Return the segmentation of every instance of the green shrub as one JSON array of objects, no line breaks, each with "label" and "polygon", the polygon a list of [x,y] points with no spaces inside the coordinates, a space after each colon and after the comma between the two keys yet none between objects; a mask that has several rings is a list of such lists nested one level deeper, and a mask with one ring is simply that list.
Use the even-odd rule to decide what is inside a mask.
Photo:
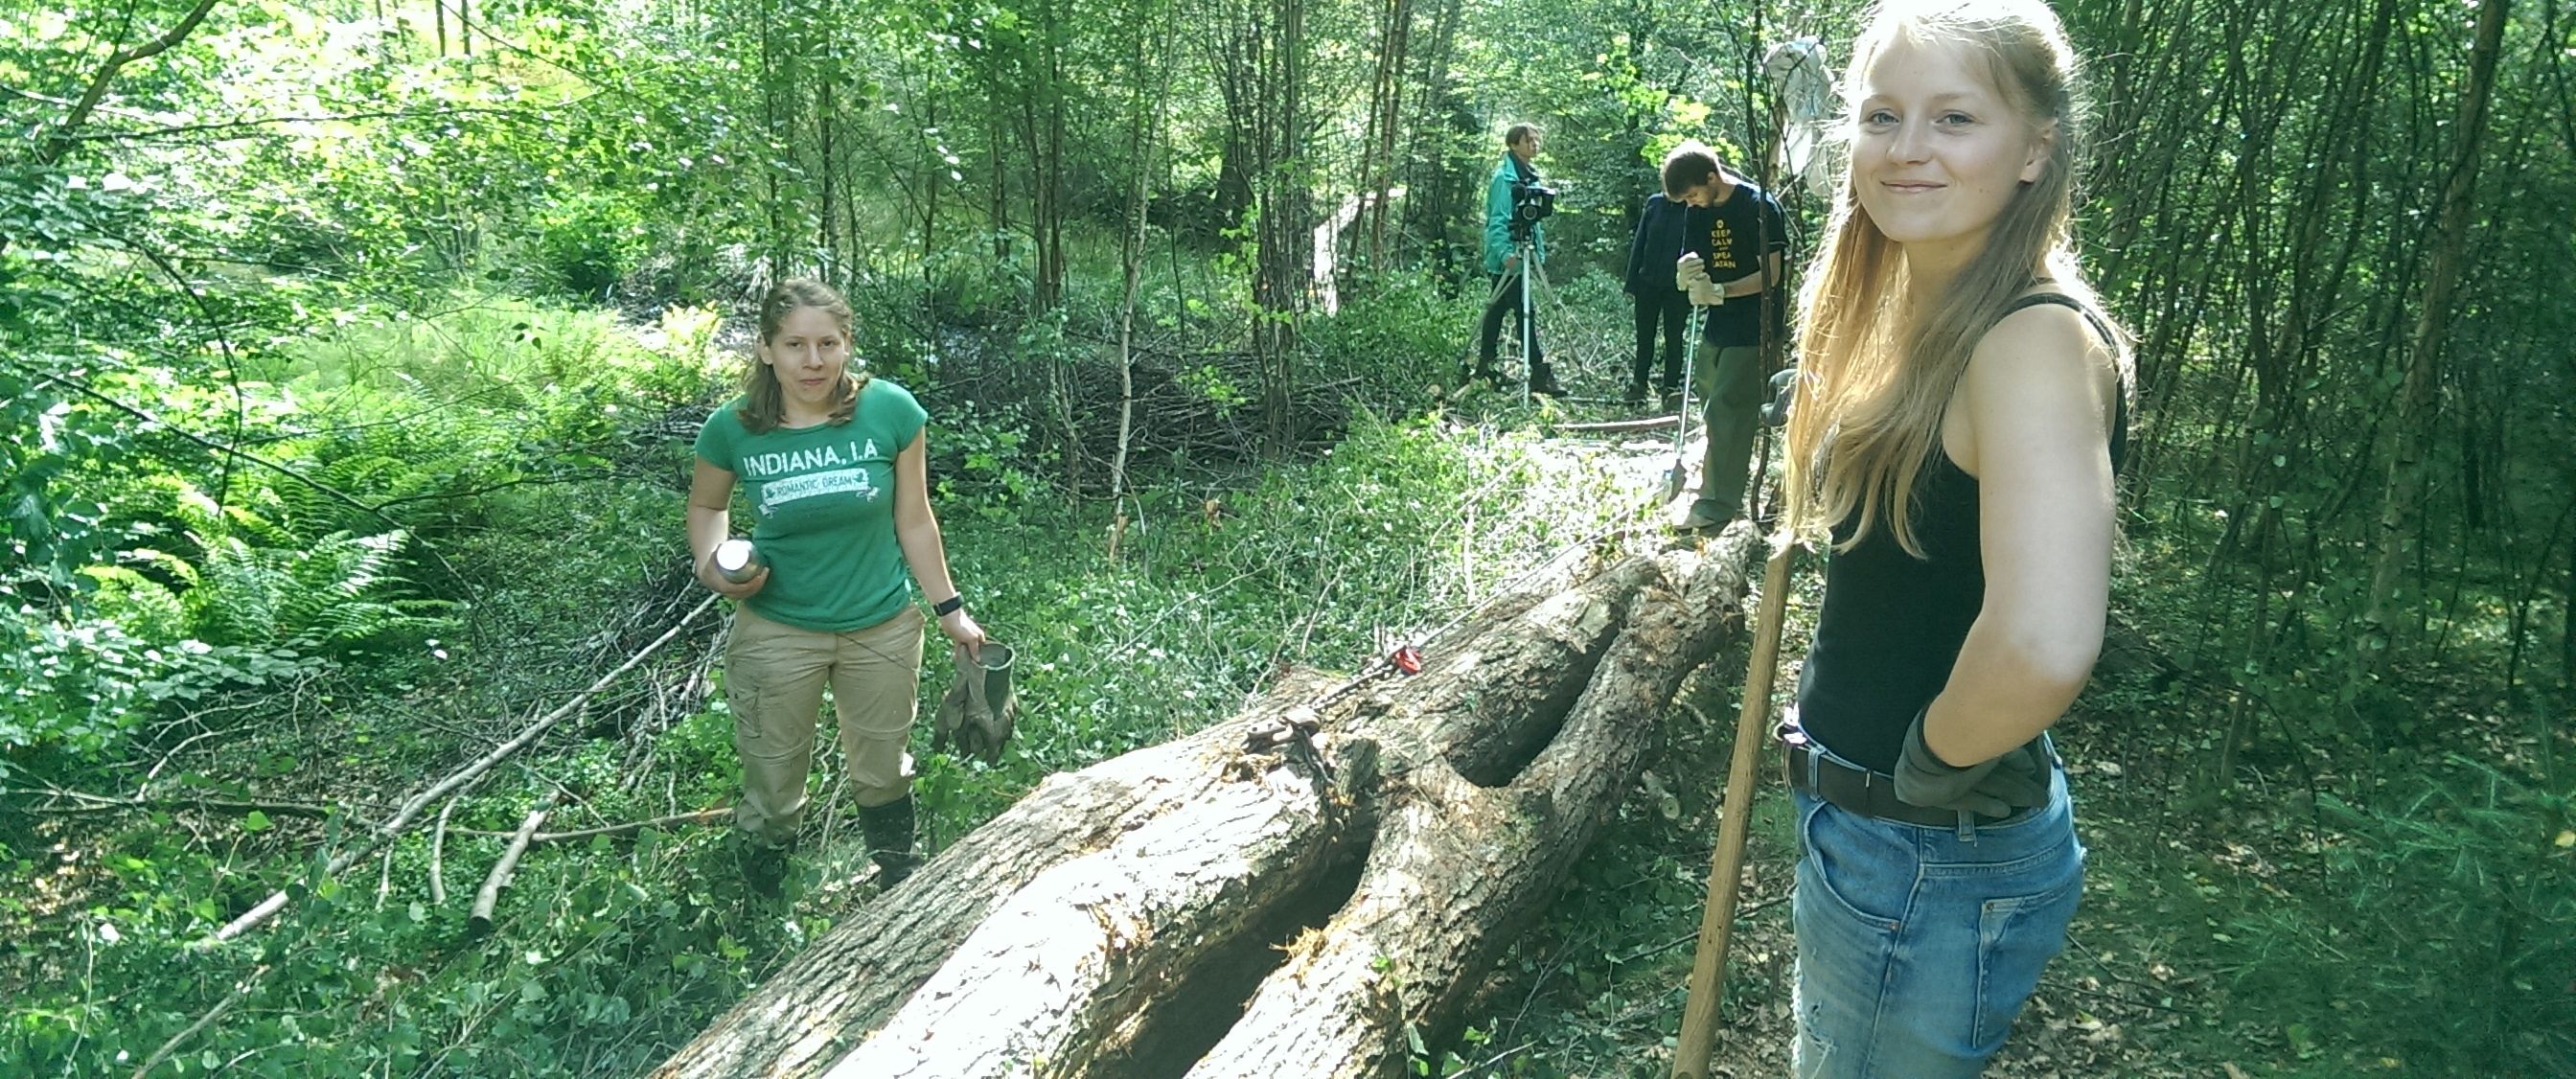
[{"label": "green shrub", "polygon": [[535,218],[532,242],[532,268],[539,286],[571,296],[600,299],[640,263],[647,247],[648,232],[642,210],[624,196],[596,190],[585,190],[556,200]]},{"label": "green shrub", "polygon": [[1434,277],[1400,273],[1347,289],[1339,313],[1307,320],[1304,340],[1315,356],[1320,382],[1355,377],[1365,389],[1364,399],[1381,407],[1419,400],[1419,390],[1426,385],[1455,386],[1457,374],[1473,350],[1482,296],[1448,295]]},{"label": "green shrub", "polygon": [[2321,880],[2280,896],[2249,896],[2217,933],[2227,945],[2215,964],[2232,972],[2234,994],[2254,1009],[2235,1018],[2271,1017],[2296,1055],[2327,1071],[2378,1058],[2397,1059],[2410,1074],[2548,1074],[2576,1057],[2576,941],[2564,929],[2576,921],[2576,851],[2562,845],[2571,799],[2456,753],[2437,766],[2408,772],[2370,804],[2319,797]]}]

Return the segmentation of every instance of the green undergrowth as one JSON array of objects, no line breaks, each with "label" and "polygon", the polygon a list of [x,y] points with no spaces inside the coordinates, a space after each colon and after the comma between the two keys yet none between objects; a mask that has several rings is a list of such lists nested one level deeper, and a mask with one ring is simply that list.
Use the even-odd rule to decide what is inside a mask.
[{"label": "green undergrowth", "polygon": [[[283,469],[248,466],[78,402],[48,416],[44,440],[18,450],[49,533],[7,526],[48,561],[0,573],[0,786],[0,1075],[126,1074],[212,1009],[223,1015],[175,1044],[154,1075],[624,1075],[646,1070],[868,897],[867,868],[833,754],[824,752],[787,902],[753,900],[722,827],[690,826],[538,845],[481,928],[465,908],[525,813],[569,831],[724,807],[739,782],[714,654],[721,617],[697,616],[679,528],[688,435],[726,376],[710,312],[679,308],[640,328],[599,313],[465,294],[427,318],[371,313],[246,356],[238,395],[121,357],[98,385],[152,404],[169,427],[223,434]],[[2429,664],[2374,691],[2421,718],[2373,725],[2282,688],[2241,753],[2234,789],[2211,783],[2225,680],[2188,670],[2196,544],[2140,530],[2115,620],[2126,636],[2064,731],[2091,857],[2086,905],[2000,1066],[2000,1074],[2567,1075],[2576,996],[2576,834],[2569,831],[2567,731],[2480,697],[2477,669]],[[1529,432],[1588,410],[1479,392],[1422,415],[1383,417],[1367,381],[1329,452],[1234,475],[1147,475],[1117,527],[1106,505],[1068,505],[1026,419],[950,398],[926,376],[935,490],[956,574],[988,632],[1019,649],[1020,738],[997,766],[915,747],[927,841],[945,846],[1054,774],[1202,728],[1287,669],[1355,670],[1391,643],[1462,615],[1551,552],[1638,522],[1607,461]],[[1743,658],[1731,651],[1688,683],[1645,780],[1452,1031],[1423,1031],[1417,1074],[1661,1075],[1679,1025]],[[1775,770],[1763,769],[1720,1060],[1749,1075],[1780,1070],[1790,972],[1786,897],[1795,848]],[[427,821],[336,876],[320,870],[407,797],[546,714],[677,625],[672,641],[456,801],[437,851]],[[1454,307],[1398,289],[1317,340],[1350,353],[1432,350]],[[198,943],[277,889],[292,899],[278,919],[227,945]],[[1568,342],[1568,379],[1587,393],[1620,377]],[[924,724],[952,669],[935,638],[923,679]],[[1793,663],[1815,600],[1808,572],[1787,635]]]},{"label": "green undergrowth", "polygon": [[[382,327],[268,372],[281,390],[334,401],[342,422],[272,441],[279,459],[346,460],[353,445],[390,463],[344,475],[356,493],[460,492],[381,574],[389,594],[438,602],[378,654],[292,638],[267,650],[306,665],[207,698],[133,702],[77,765],[59,743],[16,758],[30,786],[152,794],[147,807],[82,807],[13,794],[8,889],[0,897],[0,1073],[85,1075],[132,1069],[211,1009],[222,1017],[179,1043],[155,1073],[627,1075],[651,1066],[865,898],[865,862],[832,754],[823,754],[788,902],[746,896],[725,828],[692,826],[538,845],[523,860],[488,929],[468,922],[466,906],[524,813],[544,807],[553,832],[723,807],[739,781],[712,648],[718,620],[701,616],[656,656],[456,801],[436,852],[426,822],[334,877],[321,869],[404,798],[522,727],[675,624],[705,594],[686,582],[679,524],[686,437],[639,423],[667,379],[700,370],[692,353],[646,357],[612,337],[562,372],[490,366],[473,344],[532,334],[572,347],[579,329],[534,311],[449,323],[426,335]],[[928,840],[942,845],[1002,810],[1046,776],[1187,732],[1230,714],[1246,693],[1291,666],[1353,671],[1387,642],[1465,613],[1523,566],[1629,520],[1602,469],[1544,451],[1535,436],[1445,416],[1383,421],[1363,413],[1346,439],[1318,458],[1220,484],[1171,482],[1137,491],[1115,560],[1105,507],[1062,505],[1038,487],[1008,483],[1016,440],[991,420],[932,430],[951,564],[989,632],[1019,649],[1020,736],[1000,765],[960,761],[915,743]],[[440,402],[427,423],[477,447],[487,472],[424,478],[396,465],[448,460],[396,415],[395,389]],[[267,515],[245,542],[279,552],[342,520],[326,506],[309,522],[267,487],[229,502]],[[226,945],[199,942],[277,888],[292,899],[278,919]],[[132,599],[81,604],[95,624],[168,637],[205,627],[141,622]],[[924,726],[950,670],[945,648],[933,647],[924,680]],[[559,394],[588,394],[620,421],[584,427]],[[373,594],[326,579],[305,591],[352,602]],[[984,446],[980,469],[944,446]]]},{"label": "green undergrowth", "polygon": [[2576,945],[2560,930],[2576,918],[2576,841],[2550,822],[2564,819],[2565,800],[2484,763],[2451,753],[2416,764],[2367,799],[2324,788],[2240,792],[2203,818],[2118,790],[2098,799],[2086,912],[2097,957],[2078,958],[2077,969],[2115,983],[2106,990],[2148,1005],[2143,1033],[2183,1059],[2238,1064],[2250,1074],[2321,1076],[2361,1074],[2551,1076],[2576,1070]]},{"label": "green undergrowth", "polygon": [[[2509,715],[2464,714],[2451,727],[2459,749],[2386,759],[2356,775],[2310,775],[2275,744],[2250,755],[2236,790],[2208,795],[2210,702],[2147,671],[2108,671],[2059,730],[2088,855],[2086,894],[2069,935],[1991,1075],[2566,1076],[2576,1068],[2576,946],[2562,929],[2576,922],[2576,846],[2563,779],[2554,795],[2532,725]],[[1664,1076],[1683,1010],[1729,754],[1740,652],[1700,671],[1666,720],[1671,738],[1645,780],[1574,870],[1565,895],[1515,947],[1471,1007],[1462,1036],[1415,1058],[1418,1075]],[[1786,1072],[1794,949],[1787,897],[1798,849],[1776,763],[1760,769],[1716,1063],[1744,1075]],[[1784,669],[1792,672],[1813,610],[1812,582],[1791,609]],[[2576,740],[2552,730],[2562,761]]]}]

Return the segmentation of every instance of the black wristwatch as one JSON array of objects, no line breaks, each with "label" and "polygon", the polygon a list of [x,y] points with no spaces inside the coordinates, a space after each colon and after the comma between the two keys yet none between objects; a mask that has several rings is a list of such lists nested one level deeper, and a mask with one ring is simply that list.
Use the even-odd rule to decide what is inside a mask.
[{"label": "black wristwatch", "polygon": [[961,610],[964,604],[962,592],[933,605],[932,610],[935,617],[943,617]]}]

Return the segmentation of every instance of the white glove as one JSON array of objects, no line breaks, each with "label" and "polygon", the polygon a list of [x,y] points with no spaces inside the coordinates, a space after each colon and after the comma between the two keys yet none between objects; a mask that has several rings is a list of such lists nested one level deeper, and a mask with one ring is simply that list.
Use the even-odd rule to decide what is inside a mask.
[{"label": "white glove", "polygon": [[1695,306],[1710,306],[1721,305],[1725,302],[1723,290],[1703,276],[1688,286],[1689,302]]},{"label": "white glove", "polygon": [[1708,283],[1709,279],[1699,256],[1694,253],[1684,253],[1676,263],[1675,288],[1683,290],[1692,290],[1696,285]]}]

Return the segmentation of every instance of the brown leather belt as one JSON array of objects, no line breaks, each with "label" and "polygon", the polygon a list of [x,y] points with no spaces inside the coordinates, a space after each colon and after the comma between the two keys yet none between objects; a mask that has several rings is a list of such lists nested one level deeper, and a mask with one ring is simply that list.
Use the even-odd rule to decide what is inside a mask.
[{"label": "brown leather belt", "polygon": [[[1910,804],[1897,798],[1894,778],[1816,752],[1800,735],[1800,740],[1783,740],[1790,786],[1855,814],[1930,827],[1947,828],[1958,826],[1961,811]],[[1976,824],[1989,825],[2011,820],[2027,810],[2001,817],[1973,813]]]}]

